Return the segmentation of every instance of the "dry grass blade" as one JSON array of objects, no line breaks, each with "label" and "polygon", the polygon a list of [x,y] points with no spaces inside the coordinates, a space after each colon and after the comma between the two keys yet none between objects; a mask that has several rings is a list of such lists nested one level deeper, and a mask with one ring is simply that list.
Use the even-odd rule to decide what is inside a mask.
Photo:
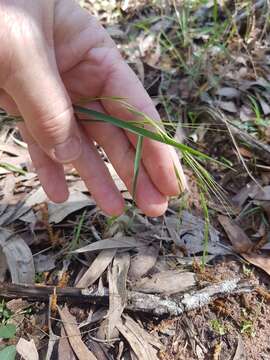
[{"label": "dry grass blade", "polygon": [[71,315],[67,307],[66,306],[62,309],[58,308],[59,314],[61,319],[63,323],[64,328],[67,334],[70,344],[79,360],[97,360],[96,358],[89,350],[83,342],[81,338],[80,330],[78,328],[75,317]]}]

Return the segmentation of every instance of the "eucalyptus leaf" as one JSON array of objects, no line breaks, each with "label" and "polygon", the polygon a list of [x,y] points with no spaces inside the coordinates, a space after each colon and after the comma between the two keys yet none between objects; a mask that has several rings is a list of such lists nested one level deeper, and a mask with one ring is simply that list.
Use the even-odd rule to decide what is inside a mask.
[{"label": "eucalyptus leaf", "polygon": [[1,325],[0,328],[0,338],[5,339],[10,339],[14,337],[16,332],[16,326],[13,324],[8,324],[4,325]]},{"label": "eucalyptus leaf", "polygon": [[15,360],[16,353],[16,349],[15,345],[11,345],[6,347],[0,351],[0,359],[3,360]]}]

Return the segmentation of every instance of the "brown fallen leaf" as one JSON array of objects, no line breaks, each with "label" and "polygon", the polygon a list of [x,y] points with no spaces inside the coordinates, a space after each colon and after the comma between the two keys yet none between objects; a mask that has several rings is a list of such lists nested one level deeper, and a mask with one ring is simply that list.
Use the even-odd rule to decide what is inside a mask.
[{"label": "brown fallen leaf", "polygon": [[244,346],[243,341],[240,335],[238,338],[238,340],[237,347],[234,355],[233,360],[245,360],[247,359],[246,352]]},{"label": "brown fallen leaf", "polygon": [[215,101],[215,104],[216,106],[221,108],[221,109],[231,113],[237,113],[237,108],[234,102],[232,101],[221,101],[217,100],[219,101]]},{"label": "brown fallen leaf", "polygon": [[79,281],[76,286],[78,288],[84,288],[88,287],[94,283],[103,273],[111,262],[115,255],[117,250],[115,249],[108,249],[106,250],[102,250],[97,256],[90,266],[88,270],[87,270]]},{"label": "brown fallen leaf", "polygon": [[[138,360],[158,360],[157,352],[149,342],[147,338],[144,336],[146,332],[140,326],[136,323],[130,323],[129,318],[125,318],[117,323],[117,327],[120,332],[128,342],[136,355]],[[142,329],[144,332],[142,334]]]},{"label": "brown fallen leaf", "polygon": [[257,191],[251,196],[254,200],[270,201],[270,187],[269,185],[261,188],[258,187]]},{"label": "brown fallen leaf", "polygon": [[19,235],[12,232],[4,228],[0,227],[0,252],[5,256],[7,265],[9,269],[13,283],[20,284],[29,284],[34,283],[35,271],[32,253],[30,249],[26,243]]},{"label": "brown fallen leaf", "polygon": [[72,252],[75,253],[80,253],[92,251],[97,251],[107,249],[128,248],[130,248],[142,246],[142,244],[140,241],[133,237],[123,236],[119,238],[119,236],[115,236],[115,237],[97,241],[78,249]]},{"label": "brown fallen leaf", "polygon": [[125,323],[126,327],[132,331],[134,331],[134,329],[139,332],[146,341],[150,344],[156,348],[161,350],[166,348],[164,346],[159,339],[152,334],[147,331],[143,328],[134,320],[128,315],[127,314],[123,314],[122,316],[125,320]]},{"label": "brown fallen leaf", "polygon": [[139,248],[138,247],[138,252],[135,256],[131,258],[131,262],[129,272],[129,277],[133,280],[137,280],[144,276],[145,275],[155,266],[159,252],[159,247],[157,246],[149,245],[151,246],[147,246]]},{"label": "brown fallen leaf", "polygon": [[16,349],[19,355],[25,360],[39,360],[39,356],[33,339],[32,339],[29,341],[21,337],[16,346]]},{"label": "brown fallen leaf", "polygon": [[76,323],[76,320],[74,316],[70,314],[69,310],[68,309],[66,305],[63,309],[58,308],[59,314],[61,319],[63,323],[64,328],[67,334],[69,342],[74,352],[78,358],[80,360],[97,360],[97,358],[96,358],[82,341],[80,331]]},{"label": "brown fallen leaf", "polygon": [[216,94],[222,97],[225,97],[229,99],[238,98],[241,94],[241,92],[235,88],[229,87],[223,87],[218,89],[217,88]]},{"label": "brown fallen leaf", "polygon": [[[109,350],[106,346],[106,344],[99,343],[94,341],[89,342],[89,345],[88,345],[93,354],[95,355],[98,360],[108,360],[112,358],[108,355]],[[63,360],[67,360],[65,359],[63,358]]]},{"label": "brown fallen leaf", "polygon": [[167,271],[163,271],[156,273],[150,277],[143,278],[135,283],[134,288],[138,291],[146,293],[161,293],[169,295],[169,294],[173,294],[185,291],[196,285],[195,274],[190,272],[183,272],[176,270],[169,270]]},{"label": "brown fallen leaf", "polygon": [[229,239],[232,244],[234,250],[238,253],[247,253],[251,251],[254,245],[252,242],[243,230],[232,220],[228,217],[223,215],[219,215],[218,218],[219,221],[226,233]]},{"label": "brown fallen leaf", "polygon": [[126,286],[127,276],[130,264],[130,257],[128,253],[117,254],[114,260],[112,268],[108,273],[109,287],[109,309],[107,317],[108,317],[108,338],[109,340],[112,336],[113,331],[117,323],[120,321],[122,313],[125,307],[127,299],[127,293]]},{"label": "brown fallen leaf", "polygon": [[76,360],[76,357],[73,351],[66,335],[66,333],[63,326],[61,328],[61,338],[59,339],[58,350],[58,360]]},{"label": "brown fallen leaf", "polygon": [[270,256],[269,251],[265,252],[267,251],[256,254],[241,254],[243,258],[252,264],[258,267],[263,270],[269,275],[270,275]]}]

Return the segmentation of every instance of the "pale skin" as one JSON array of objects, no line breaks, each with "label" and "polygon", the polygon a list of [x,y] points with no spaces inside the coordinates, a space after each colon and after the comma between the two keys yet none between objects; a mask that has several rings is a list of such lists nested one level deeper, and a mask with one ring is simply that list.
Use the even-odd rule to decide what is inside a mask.
[{"label": "pale skin", "polygon": [[[19,127],[22,135],[28,146],[29,152],[41,183],[49,198],[56,202],[64,202],[68,196],[68,188],[65,180],[63,164],[72,163],[85,183],[100,208],[109,215],[120,215],[124,209],[124,201],[94,145],[93,140],[102,146],[115,169],[130,191],[132,187],[136,137],[112,125],[92,122],[83,126],[74,116],[72,105],[82,98],[124,97],[132,106],[157,120],[159,116],[152,102],[137,77],[122,58],[115,44],[98,21],[72,0],[0,0],[0,16],[1,20],[0,35],[0,107],[12,114],[20,114],[25,121]],[[148,216],[158,216],[164,213],[167,207],[168,197],[178,195],[179,185],[175,174],[174,163],[180,170],[180,164],[175,153],[168,146],[146,139],[143,149],[142,162],[138,180],[136,202],[139,208]],[[118,102],[106,99],[87,104],[91,108],[127,120],[135,118]]]}]

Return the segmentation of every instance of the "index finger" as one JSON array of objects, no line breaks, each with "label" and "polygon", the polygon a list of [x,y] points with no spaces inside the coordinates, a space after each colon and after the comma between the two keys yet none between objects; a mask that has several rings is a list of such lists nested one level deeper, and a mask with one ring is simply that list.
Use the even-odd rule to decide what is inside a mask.
[{"label": "index finger", "polygon": [[[159,115],[150,97],[147,93],[139,79],[128,65],[120,56],[116,48],[112,48],[107,56],[102,66],[109,70],[103,91],[102,96],[107,97],[117,96],[125,98],[130,105],[140,112],[143,112],[153,120],[160,121]],[[175,170],[175,165],[181,175],[180,178],[184,178],[182,168],[178,157],[173,149],[165,144],[160,143],[149,139],[145,139],[143,147],[142,158],[143,163],[152,181],[161,193],[165,195],[171,196],[179,194],[179,185]],[[134,119],[134,115],[119,102],[106,99],[102,101],[103,105],[107,112],[114,116],[128,120]],[[136,136],[126,133],[135,147],[136,144]],[[184,188],[187,185],[182,184]]]}]

